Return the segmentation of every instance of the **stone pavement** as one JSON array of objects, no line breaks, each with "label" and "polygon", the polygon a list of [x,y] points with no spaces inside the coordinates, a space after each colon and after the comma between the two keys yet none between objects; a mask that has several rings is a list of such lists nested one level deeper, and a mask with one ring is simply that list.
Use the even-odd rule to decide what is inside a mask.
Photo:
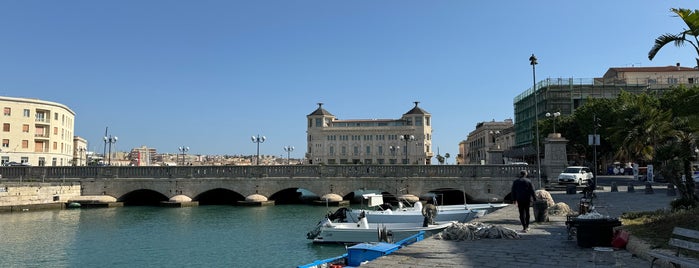
[{"label": "stone pavement", "polygon": [[[530,224],[530,232],[520,233],[521,239],[485,239],[469,241],[452,241],[429,238],[401,249],[391,254],[362,265],[361,267],[532,267],[650,267],[650,261],[638,257],[643,255],[645,248],[630,245],[636,239],[632,236],[626,250],[617,250],[607,253],[597,253],[596,261],[593,262],[593,253],[596,253],[592,248],[582,248],[578,246],[574,236],[569,240],[564,216],[550,216],[549,222]],[[645,193],[644,187],[635,187],[634,192],[628,192],[627,186],[618,186],[618,192],[610,192],[609,186],[596,190],[597,198],[594,202],[597,212],[615,218],[628,211],[652,211],[669,207],[669,203],[677,196],[668,196],[666,184],[655,184],[652,195]],[[511,205],[476,220],[484,223],[506,227],[517,231],[521,230],[516,207]],[[581,194],[568,194],[564,191],[551,191],[555,203],[564,202],[577,212]],[[534,217],[532,212],[532,222]]]}]

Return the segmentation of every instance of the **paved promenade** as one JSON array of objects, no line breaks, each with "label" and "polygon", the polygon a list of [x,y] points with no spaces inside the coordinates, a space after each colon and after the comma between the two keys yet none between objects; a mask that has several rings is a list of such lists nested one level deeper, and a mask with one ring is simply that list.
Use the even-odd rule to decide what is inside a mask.
[{"label": "paved promenade", "polygon": [[[551,216],[549,222],[530,224],[530,232],[520,233],[521,239],[485,239],[470,241],[452,241],[429,238],[363,265],[360,267],[650,267],[650,262],[638,257],[643,254],[643,249],[636,249],[629,244],[628,250],[617,250],[612,253],[598,254],[597,262],[593,262],[593,249],[579,247],[575,239],[569,240],[565,222],[566,216]],[[595,201],[597,212],[615,218],[628,211],[651,211],[663,208],[669,208],[669,203],[676,196],[668,196],[666,184],[655,184],[653,194],[646,194],[644,187],[635,187],[634,192],[628,192],[626,186],[618,186],[618,192],[610,192],[610,186],[596,192],[598,197]],[[521,230],[516,206],[509,206],[474,221],[506,227],[517,231]],[[556,203],[564,202],[577,212],[581,194],[567,194],[563,191],[552,191],[552,197]],[[532,221],[536,220],[532,212]]]}]

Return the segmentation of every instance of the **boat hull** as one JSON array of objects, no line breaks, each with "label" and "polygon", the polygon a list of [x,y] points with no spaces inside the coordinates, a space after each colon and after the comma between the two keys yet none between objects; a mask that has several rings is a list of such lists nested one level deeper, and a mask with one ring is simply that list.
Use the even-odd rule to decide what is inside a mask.
[{"label": "boat hull", "polygon": [[[424,219],[422,212],[423,211],[412,208],[407,208],[394,211],[375,211],[356,209],[347,212],[348,221],[354,222],[358,221],[363,211],[369,222],[378,223],[422,223]],[[462,205],[460,209],[454,208],[444,209],[438,206],[437,215],[434,220],[438,222],[455,221],[465,223],[485,214],[485,211],[466,209]]]},{"label": "boat hull", "polygon": [[386,238],[390,242],[402,240],[418,233],[424,231],[426,237],[438,233],[455,222],[441,222],[424,228],[421,224],[406,223],[369,224],[367,228],[359,227],[357,223],[332,223],[332,225],[323,225],[320,229],[319,233],[313,240],[314,243],[351,243],[349,244],[372,242],[381,242],[381,237]]}]

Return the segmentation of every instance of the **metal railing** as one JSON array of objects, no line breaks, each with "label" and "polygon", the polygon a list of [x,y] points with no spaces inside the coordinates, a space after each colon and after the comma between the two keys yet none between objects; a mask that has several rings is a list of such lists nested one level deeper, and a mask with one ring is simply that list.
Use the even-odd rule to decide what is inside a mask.
[{"label": "metal railing", "polygon": [[69,166],[53,167],[22,166],[0,167],[0,182],[21,179],[38,181],[61,179],[79,179],[142,178],[161,179],[180,178],[258,178],[267,177],[282,178],[305,177],[317,178],[324,177],[365,177],[369,178],[392,177],[416,177],[420,178],[467,177],[514,177],[523,169],[528,170],[530,174],[535,174],[535,170],[527,166],[515,165],[401,165],[286,165],[264,166],[170,166],[142,167],[102,166]]}]

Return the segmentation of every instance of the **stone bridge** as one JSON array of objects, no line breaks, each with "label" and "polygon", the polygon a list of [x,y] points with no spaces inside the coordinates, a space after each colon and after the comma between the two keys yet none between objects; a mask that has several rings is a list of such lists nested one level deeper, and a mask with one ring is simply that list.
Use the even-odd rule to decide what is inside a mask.
[{"label": "stone bridge", "polygon": [[258,201],[277,200],[300,194],[298,190],[303,189],[323,199],[335,196],[345,200],[353,198],[355,191],[372,190],[397,196],[406,195],[419,196],[440,191],[457,191],[470,202],[500,202],[507,198],[513,180],[521,169],[529,170],[536,188],[540,186],[536,176],[536,169],[529,166],[509,165],[289,165],[285,166],[181,166],[161,167],[0,167],[2,181],[41,182],[59,184],[64,183],[81,184],[81,196],[100,196],[110,198],[114,201],[139,203],[148,201],[175,202],[233,203],[243,201]]}]

